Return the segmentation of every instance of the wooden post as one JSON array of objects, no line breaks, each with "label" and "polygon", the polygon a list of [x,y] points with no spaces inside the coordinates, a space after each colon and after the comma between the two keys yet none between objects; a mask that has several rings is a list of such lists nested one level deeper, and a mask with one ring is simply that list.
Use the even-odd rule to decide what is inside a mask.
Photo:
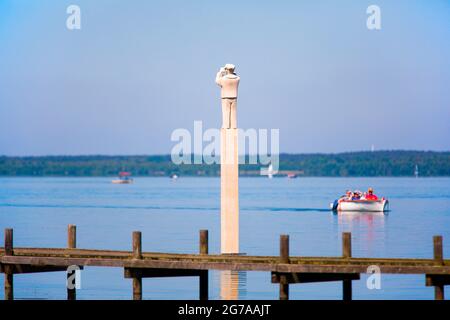
[{"label": "wooden post", "polygon": [[289,236],[287,235],[281,235],[280,238],[280,257],[281,263],[289,263]]},{"label": "wooden post", "polygon": [[68,227],[68,233],[67,244],[68,248],[76,248],[76,225],[69,224]]},{"label": "wooden post", "polygon": [[435,286],[435,300],[444,300],[445,298],[444,289],[444,285],[442,284]]},{"label": "wooden post", "polygon": [[345,279],[347,280],[343,280],[343,299],[344,301],[348,301],[352,300],[352,280],[351,280]]},{"label": "wooden post", "polygon": [[[76,226],[69,223],[68,228],[67,241],[67,245],[69,249],[73,249],[76,248]],[[76,300],[76,290],[75,288],[71,289],[67,286],[67,300]],[[69,278],[77,271],[73,270],[72,273],[67,272],[67,283],[68,285]]]},{"label": "wooden post", "polygon": [[5,255],[13,255],[13,229],[8,228],[3,232],[5,232],[4,237]]},{"label": "wooden post", "polygon": [[200,254],[208,254],[209,249],[208,248],[208,230],[200,230]]},{"label": "wooden post", "polygon": [[199,282],[199,296],[200,300],[208,300],[209,296],[208,279],[208,270],[202,270],[200,271]]},{"label": "wooden post", "polygon": [[433,239],[434,255],[434,259],[441,264],[443,263],[443,240],[442,236],[434,236]]},{"label": "wooden post", "polygon": [[138,259],[142,259],[142,255],[141,238],[141,232],[139,231],[134,231],[133,234],[133,240],[132,238],[133,244],[133,258]]},{"label": "wooden post", "polygon": [[[199,296],[200,300],[208,300],[209,296],[209,286],[208,282],[209,280],[208,278],[209,274],[208,270],[202,270],[200,271],[199,280]],[[206,255],[209,253],[208,234],[208,230],[200,230],[200,237],[199,241],[200,247],[200,254],[202,255]]]},{"label": "wooden post", "polygon": [[282,300],[289,300],[289,285],[287,281],[287,277],[284,275],[280,275],[279,292],[279,299]]},{"label": "wooden post", "polygon": [[136,277],[134,278],[133,279],[133,300],[142,300],[142,277]]},{"label": "wooden post", "polygon": [[[443,258],[443,240],[442,236],[434,236],[433,239],[434,259],[438,264],[442,265],[444,261]],[[438,283],[440,284],[435,285],[435,300],[443,300],[445,299],[444,290],[444,284]]]},{"label": "wooden post", "polygon": [[342,233],[342,243],[343,257],[346,258],[351,258],[352,254],[351,241],[351,233],[349,232],[346,232]]},{"label": "wooden post", "polygon": [[[142,239],[141,232],[139,231],[134,231],[132,236],[133,258],[136,259],[142,259]],[[133,280],[133,299],[136,300],[142,300],[142,277],[134,277]]]},{"label": "wooden post", "polygon": [[14,299],[13,288],[13,273],[11,272],[11,268],[8,264],[8,266],[5,266],[4,281],[4,288],[5,300],[12,300]]},{"label": "wooden post", "polygon": [[[343,257],[346,258],[351,258],[352,254],[351,241],[351,233],[349,232],[344,232],[342,235],[342,245]],[[352,300],[352,280],[346,279],[347,280],[343,280],[343,300]]]},{"label": "wooden post", "polygon": [[[281,263],[289,263],[289,236],[287,235],[281,235],[280,238],[280,257]],[[282,300],[288,300],[289,298],[289,285],[287,279],[285,275],[280,275],[279,292],[279,299]]]},{"label": "wooden post", "polygon": [[[5,265],[4,268],[4,295],[5,300],[12,300],[14,299],[13,288],[13,276],[12,269],[10,265]],[[6,230],[5,228],[4,241],[5,255],[12,255],[14,254],[13,245],[13,229],[7,228]]]}]

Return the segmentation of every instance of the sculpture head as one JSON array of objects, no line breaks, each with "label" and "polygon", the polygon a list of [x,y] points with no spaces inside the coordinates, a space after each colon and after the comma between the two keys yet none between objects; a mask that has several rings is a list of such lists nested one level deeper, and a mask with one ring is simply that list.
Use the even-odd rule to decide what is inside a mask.
[{"label": "sculpture head", "polygon": [[234,74],[235,72],[235,65],[231,64],[226,64],[224,67],[224,68],[228,75],[229,74]]}]

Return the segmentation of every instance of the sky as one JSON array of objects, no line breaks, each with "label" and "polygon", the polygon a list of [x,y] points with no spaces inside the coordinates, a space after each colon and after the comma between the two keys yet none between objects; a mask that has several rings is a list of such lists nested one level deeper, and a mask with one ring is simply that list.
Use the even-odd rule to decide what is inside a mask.
[{"label": "sky", "polygon": [[[289,153],[340,152],[375,149],[450,150],[450,1],[446,0],[265,1],[257,0],[202,1],[74,0],[0,0],[0,155],[159,154],[169,154],[175,143],[170,138],[173,131],[181,127],[193,131],[195,119],[203,121],[203,128],[218,128],[221,123],[220,91],[214,81],[216,71],[226,63],[234,63],[241,79],[238,103],[238,127],[245,129],[279,129],[280,151]],[[67,6],[77,4],[81,10],[81,30],[70,30],[66,28]],[[369,30],[366,25],[368,5],[377,4],[381,10],[381,30]]]}]

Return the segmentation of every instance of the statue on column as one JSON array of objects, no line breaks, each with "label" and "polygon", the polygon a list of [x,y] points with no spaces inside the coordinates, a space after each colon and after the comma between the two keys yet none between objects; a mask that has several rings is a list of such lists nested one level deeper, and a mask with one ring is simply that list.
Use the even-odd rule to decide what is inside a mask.
[{"label": "statue on column", "polygon": [[222,112],[223,119],[222,124],[222,128],[227,129],[237,129],[237,119],[236,114],[238,89],[240,77],[236,75],[235,70],[235,66],[232,64],[227,64],[220,69],[216,76],[216,82],[221,88]]}]

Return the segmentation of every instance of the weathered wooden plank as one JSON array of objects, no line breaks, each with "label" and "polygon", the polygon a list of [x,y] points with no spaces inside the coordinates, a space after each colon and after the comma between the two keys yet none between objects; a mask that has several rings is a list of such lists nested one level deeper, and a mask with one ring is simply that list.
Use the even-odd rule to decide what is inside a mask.
[{"label": "weathered wooden plank", "polygon": [[432,274],[434,275],[428,274],[426,276],[426,286],[445,285],[450,285],[450,275],[438,275]]},{"label": "weathered wooden plank", "polygon": [[64,267],[58,266],[39,266],[18,264],[16,265],[10,265],[13,274],[19,274],[38,273],[47,272],[57,272],[66,271],[67,268],[63,266]]},{"label": "weathered wooden plank", "polygon": [[280,283],[281,276],[285,276],[285,281],[290,284],[295,283],[305,283],[322,282],[326,282],[348,280],[360,280],[360,274],[330,273],[283,273],[271,272],[271,283]]},{"label": "weathered wooden plank", "polygon": [[364,263],[354,263],[353,259],[347,259],[347,263],[331,264],[320,263],[320,258],[315,264],[308,261],[303,262],[299,260],[296,264],[288,264],[256,262],[229,262],[217,261],[205,258],[201,261],[179,260],[124,259],[102,258],[53,257],[6,256],[0,257],[0,263],[7,264],[23,264],[40,265],[63,266],[75,265],[94,266],[101,266],[143,268],[195,269],[203,270],[212,269],[220,270],[251,271],[299,272],[302,273],[308,272],[327,273],[365,273],[370,265],[379,265],[382,273],[419,274],[450,274],[450,265],[440,266],[435,265],[434,260],[430,260],[427,265],[422,264],[420,265],[409,264],[405,261],[401,264],[396,265],[390,263],[385,265],[376,259],[366,259]]},{"label": "weathered wooden plank", "polygon": [[[16,256],[39,257],[58,257],[86,258],[125,259],[129,259],[133,252],[127,251],[99,250],[83,249],[41,248],[14,248],[14,253]],[[198,262],[207,261],[226,262],[235,263],[279,263],[279,257],[273,256],[218,255],[212,255],[204,256],[195,254],[159,253],[152,253],[148,252],[142,254],[144,260],[148,259],[153,260],[159,260],[200,261]],[[404,266],[424,266],[437,265],[433,259],[419,259],[403,258],[399,259],[393,258],[351,258],[352,265],[363,265],[378,264],[387,266],[390,265],[399,267]],[[348,265],[348,261],[339,257],[296,257],[290,256],[290,263],[293,264],[327,264],[340,265],[338,264]],[[443,260],[443,266],[450,266],[450,260]],[[0,260],[4,255],[4,250],[0,249]]]},{"label": "weathered wooden plank", "polygon": [[142,268],[138,269],[134,268],[124,268],[124,277],[126,278],[143,277],[141,278],[162,277],[183,277],[187,276],[190,277],[195,276],[199,276],[206,270],[182,269],[166,269],[146,268]]}]

